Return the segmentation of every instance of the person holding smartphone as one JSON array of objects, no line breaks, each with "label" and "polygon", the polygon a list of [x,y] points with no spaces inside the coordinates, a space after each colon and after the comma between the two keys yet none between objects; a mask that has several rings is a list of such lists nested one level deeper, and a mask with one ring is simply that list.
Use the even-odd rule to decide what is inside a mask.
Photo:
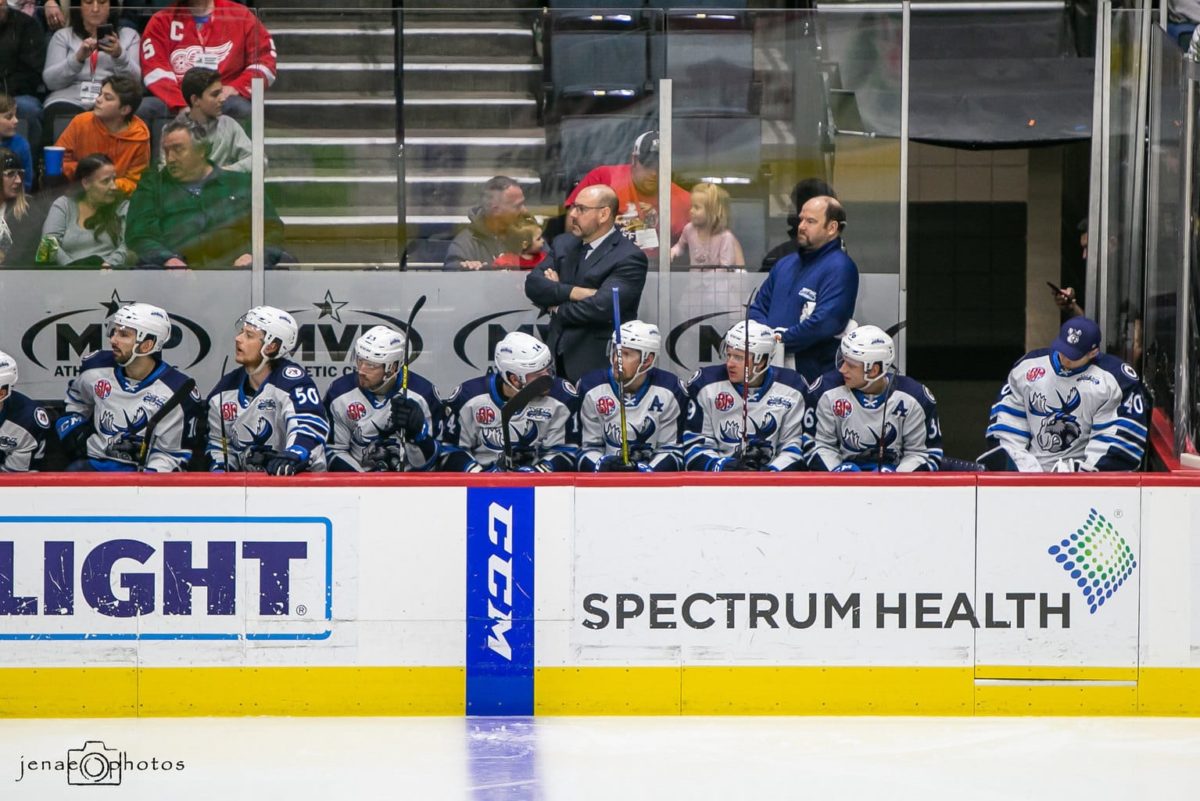
[{"label": "person holding smartphone", "polygon": [[92,110],[105,80],[115,74],[128,77],[141,84],[139,37],[136,31],[128,27],[116,28],[116,14],[109,0],[79,0],[69,8],[70,25],[59,30],[53,35],[47,50],[43,79],[50,93],[46,100],[43,120],[44,144],[53,144],[71,118],[84,111]]}]

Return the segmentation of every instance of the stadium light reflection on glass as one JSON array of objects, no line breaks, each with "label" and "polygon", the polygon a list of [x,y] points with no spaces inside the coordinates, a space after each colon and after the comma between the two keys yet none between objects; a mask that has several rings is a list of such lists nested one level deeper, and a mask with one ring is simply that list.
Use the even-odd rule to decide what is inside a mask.
[{"label": "stadium light reflection on glass", "polygon": [[752,181],[748,178],[737,176],[702,176],[700,180],[707,183],[715,184],[748,185]]}]

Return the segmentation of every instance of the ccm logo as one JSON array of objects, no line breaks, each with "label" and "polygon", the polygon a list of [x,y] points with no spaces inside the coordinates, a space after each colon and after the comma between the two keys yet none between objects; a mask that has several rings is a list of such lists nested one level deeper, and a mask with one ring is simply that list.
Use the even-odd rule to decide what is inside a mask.
[{"label": "ccm logo", "polygon": [[512,554],[512,529],[513,517],[512,508],[493,502],[488,507],[488,531],[490,542],[498,549],[489,556],[487,566],[488,598],[488,616],[491,622],[491,630],[487,640],[487,648],[508,661],[512,661],[512,648],[507,636],[512,628],[513,599],[512,594],[513,573]]}]

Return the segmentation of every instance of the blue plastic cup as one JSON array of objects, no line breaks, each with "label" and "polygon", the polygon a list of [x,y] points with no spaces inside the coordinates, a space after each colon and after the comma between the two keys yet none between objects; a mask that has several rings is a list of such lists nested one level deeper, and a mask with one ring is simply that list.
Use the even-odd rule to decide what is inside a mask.
[{"label": "blue plastic cup", "polygon": [[63,168],[65,148],[56,146],[46,146],[43,151],[44,167],[46,176],[59,176],[63,174]]}]

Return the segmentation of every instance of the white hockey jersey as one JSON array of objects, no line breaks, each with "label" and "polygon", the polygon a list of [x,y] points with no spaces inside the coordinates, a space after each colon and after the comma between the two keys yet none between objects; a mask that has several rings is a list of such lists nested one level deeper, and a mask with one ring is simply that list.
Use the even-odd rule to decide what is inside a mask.
[{"label": "white hockey jersey", "polygon": [[50,433],[51,424],[47,410],[19,392],[11,391],[9,395],[0,406],[0,470],[7,472],[25,472],[31,470],[31,463],[44,457],[46,436]]},{"label": "white hockey jersey", "polygon": [[[501,412],[504,402],[497,386],[499,379],[493,372],[462,383],[446,400],[443,442],[448,451],[443,463],[444,469],[460,471],[499,469],[504,449],[503,434],[501,430]],[[571,471],[575,469],[578,450],[578,394],[570,383],[556,377],[548,395],[533,400],[510,420],[510,435],[515,465],[543,472]]]},{"label": "white hockey jersey", "polygon": [[1021,472],[1053,471],[1062,459],[1068,472],[1073,461],[1082,470],[1117,471],[1137,470],[1143,458],[1147,433],[1147,404],[1144,388],[1135,370],[1112,355],[1101,354],[1087,366],[1070,371],[1064,369],[1057,353],[1045,348],[1029,353],[1015,364],[992,410],[987,435],[991,444],[1001,447]]},{"label": "white hockey jersey", "polygon": [[[820,376],[810,388],[811,412],[808,416],[807,462],[812,471],[833,471],[844,463],[851,463],[866,471],[878,470],[881,464],[898,472],[937,471],[942,461],[941,433],[934,396],[925,386],[908,376],[893,376],[891,393],[872,395],[847,388],[840,373],[835,370]],[[886,427],[883,419],[886,394]],[[881,438],[883,447],[882,463],[880,459]]]},{"label": "white hockey jersey", "polygon": [[[674,375],[658,368],[650,368],[642,385],[634,394],[625,396],[627,436],[630,462],[643,464],[655,471],[677,471],[682,469],[682,432],[688,398],[679,379]],[[593,472],[604,455],[621,455],[620,414],[617,399],[617,388],[610,368],[603,368],[584,375],[579,382],[581,442],[579,470]]]},{"label": "white hockey jersey", "polygon": [[[246,394],[250,387],[246,371],[240,368],[223,376],[208,397],[208,452],[211,470],[262,471],[264,466],[256,463],[266,451],[283,451],[296,445],[308,452],[307,471],[320,472],[326,469],[324,446],[329,430],[318,391],[303,368],[287,360],[277,360],[256,394]],[[229,463],[224,456],[227,447]],[[221,445],[224,435],[227,446]]]},{"label": "white hockey jersey", "polygon": [[[66,395],[66,414],[55,423],[60,438],[78,426],[90,421],[95,431],[87,440],[87,455],[92,467],[100,471],[129,471],[137,467],[132,460],[110,456],[108,446],[121,440],[140,440],[150,419],[187,380],[187,376],[161,360],[146,378],[139,382],[131,381],[110,351],[99,351],[84,359],[79,374],[69,383]],[[155,472],[170,472],[186,470],[191,457],[189,442],[194,437],[200,396],[194,388],[190,398],[169,412],[157,425],[153,433],[146,459],[145,470]]]},{"label": "white hockey jersey", "polygon": [[[683,436],[685,466],[690,470],[719,470],[720,457],[735,455],[741,445],[742,429],[742,387],[729,381],[726,368],[722,363],[698,370],[685,385],[689,399],[688,418]],[[790,368],[770,367],[766,373],[763,384],[750,390],[748,396],[748,450],[761,451],[768,457],[766,469],[775,470],[797,469],[802,463],[804,444],[803,420],[806,410],[805,394],[807,387],[802,377]]]},{"label": "white hockey jersey", "polygon": [[[340,469],[358,472],[369,472],[384,470],[389,449],[398,449],[400,445],[398,435],[380,436],[380,432],[389,425],[391,414],[391,399],[400,393],[399,380],[383,397],[359,388],[357,374],[347,374],[334,381],[326,392],[325,409],[331,428],[327,448],[328,469]],[[433,467],[440,451],[437,430],[442,417],[442,403],[432,383],[410,370],[409,374],[408,397],[420,406],[426,421],[421,443],[405,442],[408,470],[428,470]]]}]

